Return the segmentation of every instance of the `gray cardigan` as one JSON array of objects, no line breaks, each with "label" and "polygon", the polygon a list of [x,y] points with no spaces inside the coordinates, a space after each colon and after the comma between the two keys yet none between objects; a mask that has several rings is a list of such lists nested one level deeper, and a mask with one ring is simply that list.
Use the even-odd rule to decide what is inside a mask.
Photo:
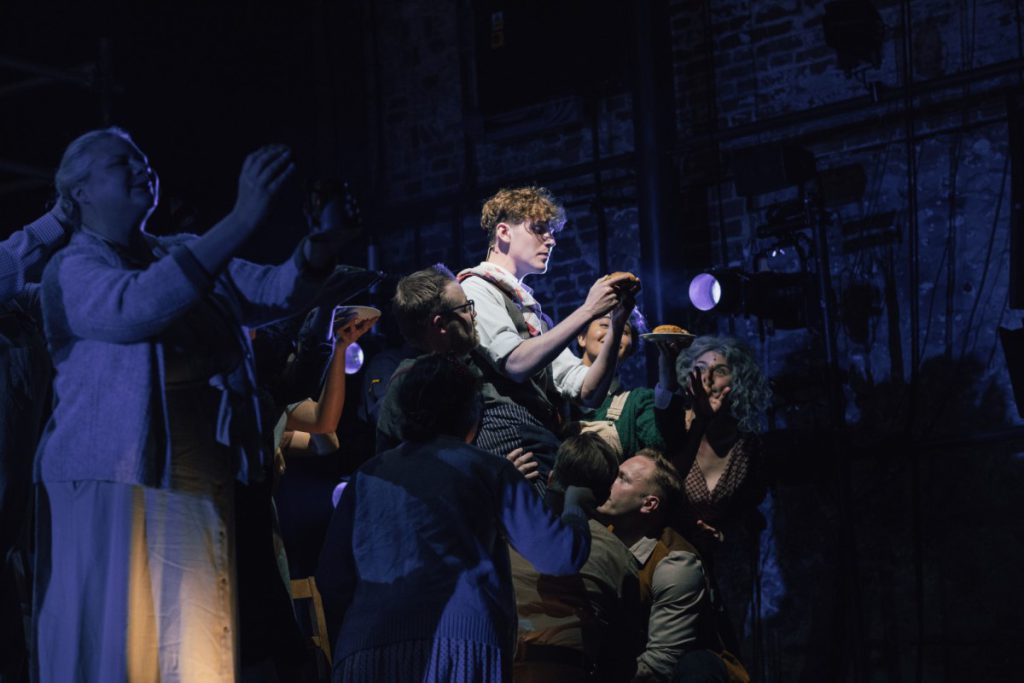
[{"label": "gray cardigan", "polygon": [[50,254],[59,247],[65,236],[65,230],[52,214],[47,213],[32,223],[17,231],[0,243],[0,306],[27,294],[34,286],[27,283],[37,281]]},{"label": "gray cardigan", "polygon": [[251,345],[243,327],[262,325],[295,312],[316,293],[321,281],[310,276],[300,248],[281,266],[263,266],[235,258],[215,278],[206,272],[188,247],[194,235],[159,238],[144,234],[158,259],[143,268],[128,262],[113,246],[92,233],[77,231],[68,246],[55,255],[43,273],[42,294],[44,325],[56,372],[54,384],[55,406],[36,453],[35,480],[49,482],[88,480],[117,482],[163,488],[169,487],[171,448],[164,387],[164,349],[158,338],[167,327],[201,299],[210,296],[237,324],[237,337],[245,359],[235,371],[210,381],[223,392],[218,418],[217,440],[233,449],[235,477],[244,482],[261,476],[263,463],[272,456],[263,449]]}]

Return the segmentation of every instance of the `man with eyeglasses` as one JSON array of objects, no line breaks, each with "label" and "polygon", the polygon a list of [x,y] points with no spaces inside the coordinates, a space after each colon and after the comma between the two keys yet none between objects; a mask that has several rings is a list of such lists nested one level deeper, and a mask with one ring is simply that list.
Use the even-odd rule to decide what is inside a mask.
[{"label": "man with eyeglasses", "polygon": [[[479,343],[474,321],[474,302],[468,299],[452,273],[441,263],[415,272],[399,280],[392,303],[392,312],[400,330],[407,343],[421,353],[448,353],[463,357],[470,353]],[[396,369],[390,378],[381,378],[388,386],[379,407],[377,427],[376,452],[381,452],[395,446],[402,440],[399,427],[400,423],[396,399],[398,386],[416,358],[406,358]]]},{"label": "man with eyeglasses", "polygon": [[[481,225],[488,235],[488,252],[483,262],[458,274],[466,295],[475,302],[477,331],[482,353],[475,354],[484,375],[496,391],[485,409],[475,445],[497,454],[505,454],[517,448],[546,450],[553,459],[564,401],[569,400],[591,408],[602,403],[614,376],[621,336],[634,304],[631,297],[622,298],[614,277],[601,278],[591,287],[583,304],[555,326],[543,312],[531,289],[522,282],[526,276],[546,273],[557,235],[566,221],[565,212],[548,190],[537,186],[501,190],[483,204]],[[610,340],[588,367],[567,348],[590,321],[611,312]],[[542,454],[537,453],[543,471],[545,464]]]},{"label": "man with eyeglasses", "polygon": [[[475,324],[475,302],[468,299],[454,275],[441,263],[415,272],[399,280],[392,302],[393,316],[407,344],[423,354],[446,353],[462,358],[471,372],[482,378],[483,414],[493,409],[504,399],[492,382],[482,375],[480,368],[485,362]],[[376,453],[396,447],[402,440],[401,427],[402,422],[397,397],[405,376],[417,358],[404,359],[389,377],[379,380],[386,385],[379,407],[376,435]],[[528,480],[543,482],[531,453],[525,453],[521,448],[500,454],[507,457]]]}]

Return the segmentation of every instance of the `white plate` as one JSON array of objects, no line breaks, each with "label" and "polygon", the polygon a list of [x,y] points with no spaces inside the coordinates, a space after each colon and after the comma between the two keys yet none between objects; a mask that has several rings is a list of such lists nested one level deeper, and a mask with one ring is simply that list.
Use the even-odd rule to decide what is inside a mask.
[{"label": "white plate", "polygon": [[345,320],[349,316],[353,316],[347,322],[378,318],[382,315],[381,311],[375,307],[360,305],[350,306],[345,305],[335,307],[332,316],[331,322],[328,328],[328,339],[331,339],[338,323],[337,321]]},{"label": "white plate", "polygon": [[679,333],[670,332],[666,333],[649,333],[641,334],[640,338],[646,341],[655,342],[681,342],[685,347],[690,345],[694,340],[696,335],[689,333]]}]

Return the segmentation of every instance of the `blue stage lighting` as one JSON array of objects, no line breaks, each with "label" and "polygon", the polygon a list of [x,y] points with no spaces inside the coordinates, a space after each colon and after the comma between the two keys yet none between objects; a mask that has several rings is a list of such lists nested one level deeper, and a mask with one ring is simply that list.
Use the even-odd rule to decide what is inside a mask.
[{"label": "blue stage lighting", "polygon": [[698,309],[702,311],[710,311],[721,302],[722,286],[718,279],[712,273],[702,273],[693,278],[689,286],[689,298],[692,304]]},{"label": "blue stage lighting", "polygon": [[776,328],[790,329],[805,327],[810,319],[807,307],[814,302],[814,286],[807,273],[783,273],[768,271],[750,273],[735,269],[724,269],[701,273],[692,279],[689,286],[689,298],[694,307],[702,311],[729,315],[734,314],[754,316],[771,321]]},{"label": "blue stage lighting", "polygon": [[364,363],[364,353],[358,343],[353,343],[346,349],[345,356],[345,370],[346,374],[355,374],[361,369]]}]

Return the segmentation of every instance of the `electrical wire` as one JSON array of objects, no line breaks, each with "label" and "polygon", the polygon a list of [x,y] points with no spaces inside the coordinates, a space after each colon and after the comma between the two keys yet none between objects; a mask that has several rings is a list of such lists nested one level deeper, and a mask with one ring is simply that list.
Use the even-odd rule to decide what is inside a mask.
[{"label": "electrical wire", "polygon": [[[975,313],[982,298],[983,290],[992,259],[995,239],[998,232],[1000,213],[1008,171],[1008,165],[1009,155],[1004,166],[1004,173],[996,206],[996,210],[990,234],[986,257],[983,268],[982,277],[969,320],[965,327],[963,347],[959,356],[956,361],[958,365],[967,360],[968,352],[976,347],[978,343],[978,331],[975,329],[975,343],[968,347],[968,339],[972,330]],[[943,418],[943,412],[954,397],[948,393],[944,393],[939,397],[939,401],[931,412],[932,422],[924,429],[924,433],[932,433],[941,422]],[[1002,269],[1002,258],[995,274],[993,282],[998,282],[998,277]],[[991,357],[988,363],[983,367],[991,367]],[[1000,253],[1007,253],[1006,249]]]},{"label": "electrical wire", "polygon": [[[934,309],[939,289],[938,285],[943,269],[946,269],[947,281],[945,291],[945,304],[947,336],[951,336],[952,300],[952,285],[951,278],[955,278],[952,255],[955,251],[955,245],[950,244],[955,237],[956,189],[962,133],[954,132],[954,142],[951,146],[947,196],[949,198],[947,218],[947,236],[933,275],[929,280],[932,284],[925,317],[925,328],[920,347],[923,355],[927,350],[934,320]],[[946,348],[945,352],[951,356],[951,348]]]},{"label": "electrical wire", "polygon": [[969,338],[974,324],[974,320],[980,304],[992,260],[995,239],[998,230],[1007,181],[1009,175],[1011,155],[1008,149],[1003,166],[999,195],[995,204],[995,210],[989,236],[985,259],[980,280],[972,307],[965,326],[960,359],[963,360],[970,348],[969,343]]}]

